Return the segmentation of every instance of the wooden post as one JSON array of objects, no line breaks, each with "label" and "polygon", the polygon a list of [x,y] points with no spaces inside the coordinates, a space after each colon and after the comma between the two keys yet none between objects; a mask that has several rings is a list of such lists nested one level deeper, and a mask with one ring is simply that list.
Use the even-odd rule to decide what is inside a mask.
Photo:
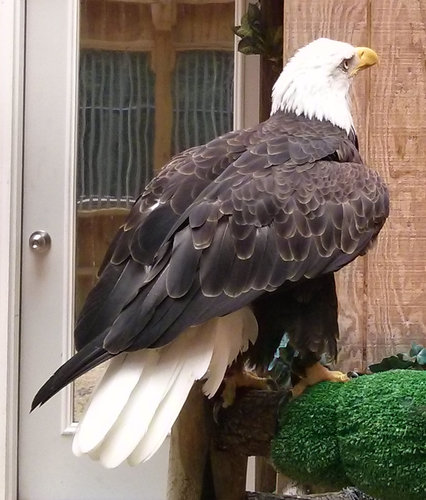
[{"label": "wooden post", "polygon": [[219,450],[213,441],[210,448],[210,459],[214,490],[215,495],[213,500],[244,500],[246,491],[246,486],[247,464],[248,457],[231,450]]},{"label": "wooden post", "polygon": [[206,399],[201,390],[201,383],[196,383],[192,389],[184,406],[172,430],[171,437],[169,459],[168,488],[167,500],[201,500],[204,489],[211,489],[205,483],[204,478],[210,443],[210,423],[211,419],[206,404]]},{"label": "wooden post", "polygon": [[247,454],[241,453],[238,448],[234,449],[227,446],[218,447],[217,432],[218,427],[213,418],[213,404],[203,394],[201,389],[202,383],[196,383],[192,389],[184,406],[172,430],[169,459],[168,493],[167,500],[243,500],[245,495],[247,460]]},{"label": "wooden post", "polygon": [[155,29],[154,40],[154,47],[152,53],[152,68],[155,74],[155,123],[154,128],[155,132],[154,149],[154,171],[157,172],[169,161],[171,156],[173,107],[172,98],[172,86],[171,78],[175,63],[175,52],[172,40],[172,28],[176,21],[176,6],[174,2],[164,4],[152,4],[151,7],[152,18]]},{"label": "wooden post", "polygon": [[277,482],[277,473],[275,469],[268,458],[257,456],[255,459],[255,487],[256,491],[267,492],[271,493],[275,491]]}]

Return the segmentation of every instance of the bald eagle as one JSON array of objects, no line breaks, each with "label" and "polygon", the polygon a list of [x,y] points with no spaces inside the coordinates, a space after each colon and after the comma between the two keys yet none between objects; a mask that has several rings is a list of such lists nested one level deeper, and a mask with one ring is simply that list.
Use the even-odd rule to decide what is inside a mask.
[{"label": "bald eagle", "polygon": [[233,131],[176,155],[147,186],[110,246],[100,270],[100,279],[89,295],[75,327],[76,354],[55,372],[35,396],[33,408],[42,404],[71,381],[101,363],[111,360],[74,437],[73,450],[77,455],[88,454],[107,467],[114,467],[127,459],[131,465],[148,459],[159,448],[177,417],[195,380],[205,379],[203,390],[209,398],[217,392],[229,367],[243,352],[253,365],[269,362],[285,330],[317,380],[328,378],[343,380],[318,369],[317,361],[324,350],[336,355],[337,304],[333,273],[366,252],[379,233],[388,215],[388,190],[379,176],[362,162],[347,97],[352,79],[358,71],[379,61],[373,49],[321,38],[300,49],[286,65],[273,89],[271,118],[248,130]]}]

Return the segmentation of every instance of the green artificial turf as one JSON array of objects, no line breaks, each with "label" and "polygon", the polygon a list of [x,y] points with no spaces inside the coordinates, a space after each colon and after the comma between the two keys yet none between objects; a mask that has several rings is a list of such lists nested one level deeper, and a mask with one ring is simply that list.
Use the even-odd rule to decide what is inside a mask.
[{"label": "green artificial turf", "polygon": [[344,384],[325,382],[308,389],[302,396],[290,402],[282,409],[278,430],[272,445],[272,458],[277,468],[294,479],[339,489],[344,486],[352,485],[381,500],[426,500],[426,371],[394,370],[360,377]]}]

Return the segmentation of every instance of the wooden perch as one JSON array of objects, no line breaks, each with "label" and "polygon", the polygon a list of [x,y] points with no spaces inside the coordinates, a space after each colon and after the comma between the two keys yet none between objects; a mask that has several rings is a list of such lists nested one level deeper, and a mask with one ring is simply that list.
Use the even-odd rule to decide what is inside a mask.
[{"label": "wooden perch", "polygon": [[270,442],[275,432],[277,414],[280,401],[286,396],[286,392],[250,390],[239,396],[232,407],[215,412],[218,404],[205,398],[199,383],[194,385],[189,397],[172,431],[169,468],[168,500],[243,500],[245,495],[247,456],[269,456]]},{"label": "wooden perch", "polygon": [[288,397],[288,391],[267,391],[251,390],[239,394],[235,402],[231,407],[217,411],[218,405],[203,396],[200,382],[194,386],[178,420],[173,428],[170,454],[168,500],[360,500],[367,500],[371,498],[354,489],[348,488],[338,492],[309,495],[275,495],[271,493],[245,492],[246,470],[248,456],[270,457],[270,442],[275,433],[279,407]]},{"label": "wooden perch", "polygon": [[256,456],[269,457],[270,451],[270,442],[275,433],[279,406],[288,395],[287,391],[270,391],[250,390],[236,400],[231,407],[220,410],[217,417],[217,424],[214,428],[216,446],[221,450],[231,450],[236,453],[246,456]]}]

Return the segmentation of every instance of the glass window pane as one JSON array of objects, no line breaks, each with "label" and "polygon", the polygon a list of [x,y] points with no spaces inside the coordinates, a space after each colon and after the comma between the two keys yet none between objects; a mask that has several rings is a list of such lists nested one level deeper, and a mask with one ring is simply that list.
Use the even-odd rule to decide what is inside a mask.
[{"label": "glass window pane", "polygon": [[129,207],[133,203],[143,187],[152,176],[153,164],[154,77],[149,65],[149,53],[131,53],[118,51],[82,50],[80,56],[78,157],[77,200],[79,210],[91,210],[103,208]]},{"label": "glass window pane", "polygon": [[[142,52],[131,53],[121,51],[85,50],[80,53],[79,97],[77,197],[76,313],[80,309],[87,294],[96,282],[96,272],[102,261],[106,248],[118,228],[124,221],[130,207],[152,175],[153,163],[154,76],[149,64],[149,54]],[[105,368],[101,365],[75,382],[74,420],[78,420],[94,385]]]},{"label": "glass window pane", "polygon": [[[118,1],[81,0],[81,35],[78,138],[76,248],[76,316],[80,310],[88,293],[98,280],[96,274],[107,248],[118,228],[125,220],[131,206],[153,174],[171,155],[192,146],[203,143],[231,129],[233,118],[233,46],[234,2],[193,4],[179,1],[176,10],[176,22],[169,24],[173,14],[165,12],[174,6],[163,4],[160,11],[155,4]],[[74,420],[78,421],[90,395],[105,366],[100,366],[78,379],[74,386]],[[169,99],[161,100],[165,94]]]},{"label": "glass window pane", "polygon": [[227,51],[198,50],[178,52],[176,59],[176,66],[173,79],[173,154],[196,145],[203,144],[214,138],[227,132],[232,129],[233,121],[233,86],[234,56],[233,52]]}]

